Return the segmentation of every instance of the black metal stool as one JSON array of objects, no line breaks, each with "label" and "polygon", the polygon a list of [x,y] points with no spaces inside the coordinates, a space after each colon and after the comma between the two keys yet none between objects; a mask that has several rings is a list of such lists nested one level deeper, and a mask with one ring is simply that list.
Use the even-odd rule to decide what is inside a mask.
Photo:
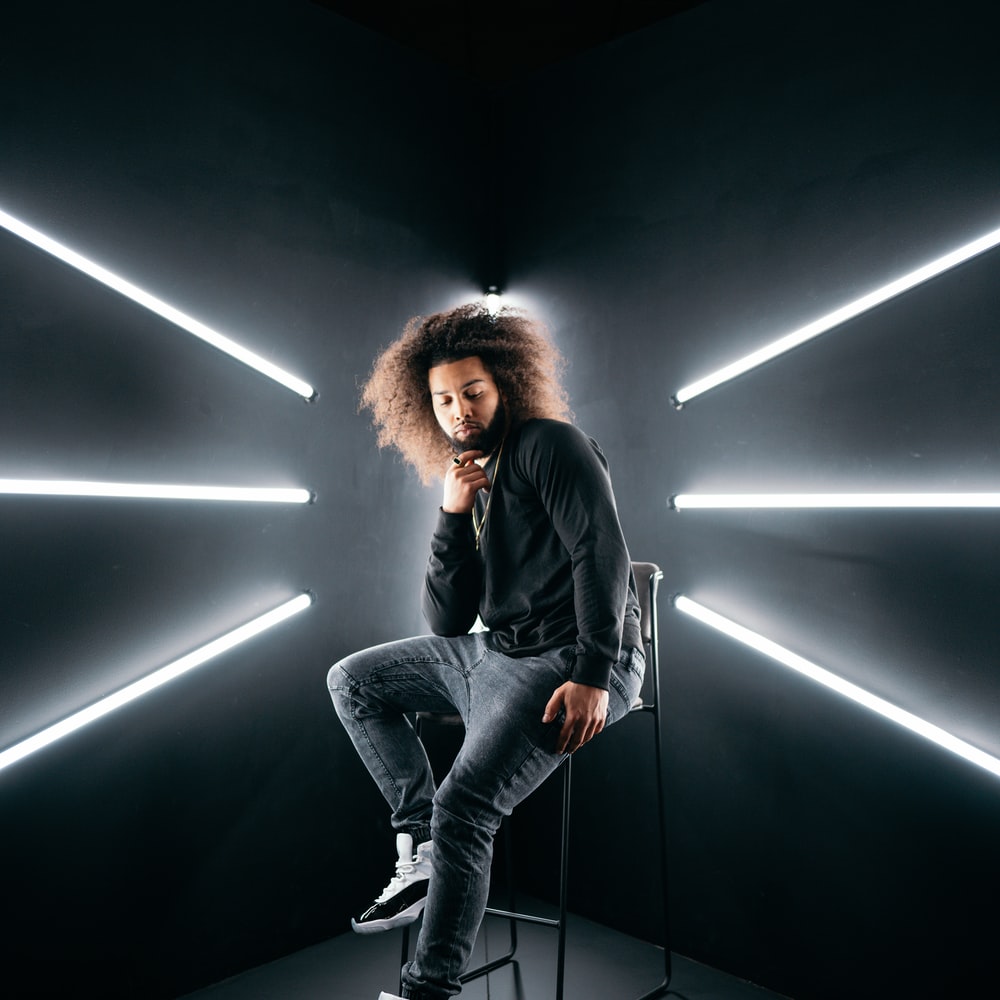
[{"label": "black metal stool", "polygon": [[[669,934],[666,816],[662,764],[657,594],[663,572],[654,563],[632,562],[641,609],[641,621],[647,668],[647,675],[643,687],[649,696],[639,696],[628,715],[649,714],[653,718],[654,752],[656,772],[657,811],[662,882],[664,977],[659,985],[635,1000],[652,1000],[667,994],[672,973]],[[521,921],[553,927],[558,930],[556,1000],[563,1000],[565,970],[572,763],[572,755],[567,754],[560,768],[563,776],[558,917],[554,919],[518,911],[513,908],[513,887],[511,848],[509,830],[506,837],[508,887],[511,909],[486,908],[485,914],[507,918],[510,923],[510,944],[506,954],[466,972],[460,979],[465,983],[481,977],[513,961],[517,947],[517,922]],[[425,723],[452,726],[462,726],[461,716],[420,712],[416,716],[416,729],[419,735]],[[409,959],[409,926],[403,928],[401,966]]]}]

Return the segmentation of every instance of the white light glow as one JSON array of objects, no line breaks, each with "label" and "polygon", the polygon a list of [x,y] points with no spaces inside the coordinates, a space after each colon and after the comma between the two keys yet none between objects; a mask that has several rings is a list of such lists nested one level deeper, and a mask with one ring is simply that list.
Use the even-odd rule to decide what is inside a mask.
[{"label": "white light glow", "polygon": [[680,594],[673,602],[678,610],[857,703],[1000,777],[1000,760],[905,710],[865,690],[731,620]]},{"label": "white light glow", "polygon": [[312,500],[311,492],[300,488],[270,488],[100,482],[66,480],[0,479],[0,494],[151,499],[180,499],[185,500],[259,502],[304,504]]},{"label": "white light glow", "polygon": [[240,345],[229,338],[186,314],[5,212],[0,209],[0,226],[20,237],[183,329],[308,400],[315,399],[316,393],[312,386]]},{"label": "white light glow", "polygon": [[678,494],[670,499],[670,505],[677,510],[690,509],[805,509],[828,508],[861,509],[928,509],[951,508],[1000,508],[1000,493],[865,493],[709,494]]},{"label": "white light glow", "polygon": [[498,314],[501,308],[501,295],[495,289],[491,288],[485,296],[486,309],[490,315],[495,316]]},{"label": "white light glow", "polygon": [[1000,229],[996,229],[964,245],[799,328],[689,385],[677,391],[673,398],[676,405],[680,405],[703,393],[752,369],[808,341],[898,295],[1000,244]]},{"label": "white light glow", "polygon": [[163,685],[241,643],[280,623],[311,605],[312,597],[307,593],[295,598],[110,695],[0,753],[0,770]]}]

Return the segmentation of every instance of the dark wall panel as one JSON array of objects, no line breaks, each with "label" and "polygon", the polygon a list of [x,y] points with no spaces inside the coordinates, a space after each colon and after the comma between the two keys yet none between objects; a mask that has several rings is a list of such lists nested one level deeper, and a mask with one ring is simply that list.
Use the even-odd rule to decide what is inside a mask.
[{"label": "dark wall panel", "polygon": [[[322,687],[326,665],[348,650],[421,629],[415,597],[436,497],[375,447],[356,406],[358,379],[408,316],[471,297],[505,265],[511,297],[540,311],[567,353],[577,419],[609,453],[633,555],[665,566],[664,594],[683,590],[987,749],[998,753],[994,558],[1000,538],[993,514],[668,513],[669,493],[713,489],[986,489],[995,487],[996,251],[675,412],[667,398],[684,382],[997,224],[998,78],[983,4],[746,4],[716,0],[489,97],[506,119],[482,129],[483,93],[312,4],[173,4],[153,15],[119,3],[22,5],[6,14],[0,95],[1,206],[315,383],[322,395],[310,405],[0,230],[0,475],[308,486],[316,505],[266,508],[1,497],[0,748],[308,587],[318,600],[307,613],[124,711],[0,774],[0,823],[9,860],[3,894],[13,921],[1,946],[7,970],[27,969],[38,996],[91,987],[105,995],[169,997],[344,930],[352,907],[385,880],[385,856],[358,854],[357,844],[390,843],[384,807],[336,724]],[[670,612],[665,613],[674,931],[676,949],[799,998],[963,992],[992,966],[996,922],[974,903],[996,891],[997,781]],[[649,745],[638,719],[585,751],[577,768],[576,909],[655,939],[654,851],[645,849]],[[546,873],[532,832],[526,872],[534,892]]]},{"label": "dark wall panel", "polygon": [[[668,399],[681,386],[1000,224],[996,182],[1000,150],[1000,74],[990,48],[995,26],[986,4],[740,3],[715,0],[537,76],[510,91],[505,126],[510,159],[507,229],[510,296],[540,308],[571,359],[570,380],[578,421],[608,452],[632,554],[665,567],[664,594],[684,592],[993,754],[1000,754],[995,579],[1000,523],[995,512],[668,512],[667,497],[680,491],[989,490],[997,488],[997,251],[993,251],[674,411]],[[996,918],[971,905],[998,886],[992,846],[1000,830],[999,780],[669,610],[664,621],[674,929],[677,950],[799,998],[960,993],[995,967]],[[622,730],[583,753],[575,771],[590,792],[576,797],[580,835],[573,870],[602,869],[575,897],[578,909],[656,939],[660,920],[653,894],[630,913],[621,886],[653,885],[655,859],[631,814],[607,808],[606,779],[628,770],[640,781],[649,745]]]},{"label": "dark wall panel", "polygon": [[[474,220],[482,206],[466,164],[439,149],[463,144],[476,96],[434,67],[311,3],[257,1],[141,7],[126,3],[17,5],[5,12],[0,92],[0,206],[314,384],[321,396],[309,403],[0,229],[0,476],[307,487],[318,496],[308,507],[1,497],[0,749],[308,588],[317,598],[308,612],[124,710],[0,773],[0,824],[6,853],[4,974],[24,969],[40,995],[174,996],[346,929],[353,908],[383,882],[392,847],[385,809],[335,720],[324,686],[326,667],[349,650],[420,628],[416,595],[435,498],[377,449],[357,406],[357,380],[409,316],[466,299],[480,290]],[[357,846],[382,837],[387,852],[358,855]]]}]

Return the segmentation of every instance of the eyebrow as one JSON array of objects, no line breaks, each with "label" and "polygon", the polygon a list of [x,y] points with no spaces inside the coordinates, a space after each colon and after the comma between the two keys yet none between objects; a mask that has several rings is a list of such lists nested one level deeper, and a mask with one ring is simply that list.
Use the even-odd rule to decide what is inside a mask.
[{"label": "eyebrow", "polygon": [[[459,391],[463,391],[472,385],[485,382],[485,380],[477,377],[468,381],[461,386],[460,387]],[[439,390],[432,392],[432,395],[443,395],[450,394],[451,390]]]}]

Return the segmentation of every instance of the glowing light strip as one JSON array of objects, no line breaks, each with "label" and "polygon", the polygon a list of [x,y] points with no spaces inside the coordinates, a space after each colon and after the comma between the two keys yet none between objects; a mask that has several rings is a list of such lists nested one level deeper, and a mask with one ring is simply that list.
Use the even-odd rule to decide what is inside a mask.
[{"label": "glowing light strip", "polygon": [[969,508],[1000,508],[1000,493],[979,493],[843,493],[733,494],[678,494],[670,498],[669,505],[676,510],[691,509],[810,509],[821,508],[874,509]]},{"label": "glowing light strip", "polygon": [[299,596],[129,685],[0,753],[0,770],[14,763],[201,665],[210,659],[280,623],[311,605],[313,597],[307,593]]},{"label": "glowing light strip", "polygon": [[270,488],[100,482],[65,480],[38,480],[0,479],[0,494],[122,498],[155,499],[182,499],[189,500],[293,503],[302,504],[310,502],[312,494],[307,490],[299,488]]},{"label": "glowing light strip", "polygon": [[227,337],[51,238],[0,209],[0,226],[116,291],[257,371],[310,401],[316,398],[316,392],[312,386],[240,345]]},{"label": "glowing light strip", "polygon": [[758,366],[892,298],[1000,244],[1000,228],[998,228],[807,324],[677,391],[673,398],[674,405],[679,406],[697,396]]},{"label": "glowing light strip", "polygon": [[820,684],[869,709],[995,775],[1000,777],[1000,760],[907,711],[861,688],[781,646],[680,594],[673,602],[679,611],[756,650]]}]

